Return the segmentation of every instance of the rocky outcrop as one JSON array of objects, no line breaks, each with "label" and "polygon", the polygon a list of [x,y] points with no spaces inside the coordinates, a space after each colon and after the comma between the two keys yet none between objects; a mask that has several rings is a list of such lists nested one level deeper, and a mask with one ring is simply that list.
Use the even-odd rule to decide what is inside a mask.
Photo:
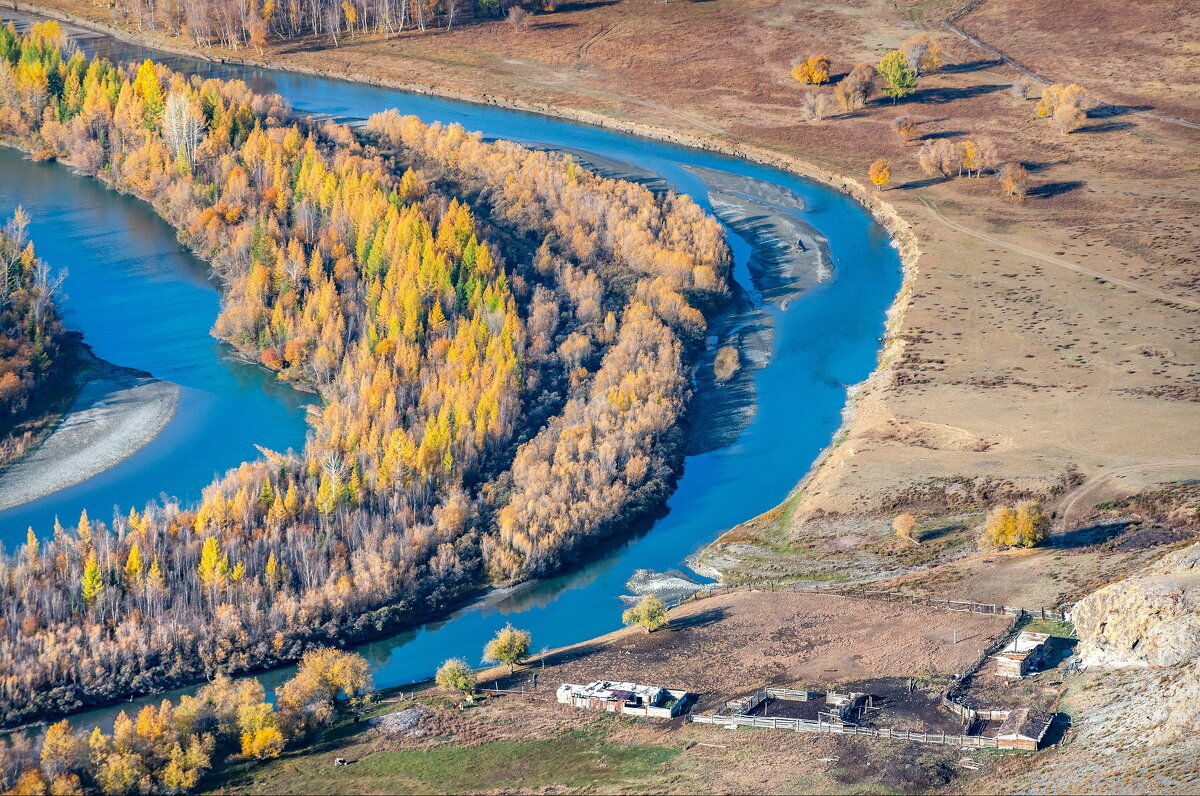
[{"label": "rocky outcrop", "polygon": [[1080,641],[1079,654],[1085,666],[1101,668],[1144,667],[1167,667],[1200,659],[1200,543],[1165,556],[1143,572],[1100,589],[1079,602],[1072,611],[1072,618]]}]

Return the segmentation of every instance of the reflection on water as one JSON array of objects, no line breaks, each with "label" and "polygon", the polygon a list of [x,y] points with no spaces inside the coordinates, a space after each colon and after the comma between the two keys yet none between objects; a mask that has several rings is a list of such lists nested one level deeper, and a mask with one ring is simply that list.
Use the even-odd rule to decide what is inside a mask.
[{"label": "reflection on water", "polygon": [[[322,78],[197,61],[91,36],[85,46],[121,61],[151,56],[177,69],[216,77],[245,79],[255,90],[280,92],[296,109],[360,118],[393,106],[429,121],[459,122],[486,135],[571,148],[651,171],[710,210],[704,169],[756,180],[769,185],[773,204],[786,208],[828,240],[834,276],[789,303],[786,311],[768,303],[761,308],[773,327],[770,364],[754,373],[755,413],[730,445],[686,458],[684,471],[664,513],[650,528],[631,528],[599,549],[589,563],[542,582],[479,601],[445,618],[358,648],[372,663],[376,684],[384,687],[426,678],[448,657],[459,656],[478,662],[484,642],[508,620],[532,633],[535,649],[575,643],[618,628],[626,582],[636,568],[670,569],[728,528],[777,504],[806,471],[838,427],[848,385],[864,379],[874,367],[886,309],[900,285],[899,261],[886,233],[850,198],[800,177],[741,160],[545,117]],[[753,301],[761,294],[749,280],[750,243],[732,234],[728,237],[737,261],[734,274]],[[263,677],[271,684],[288,675],[283,669]],[[106,355],[120,364],[133,364],[117,355]]]}]

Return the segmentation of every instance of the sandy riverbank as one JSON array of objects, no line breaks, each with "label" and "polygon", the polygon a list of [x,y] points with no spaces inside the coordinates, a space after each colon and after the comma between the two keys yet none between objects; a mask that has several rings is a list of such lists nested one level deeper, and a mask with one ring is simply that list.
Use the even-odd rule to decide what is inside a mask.
[{"label": "sandy riverbank", "polygon": [[0,472],[0,512],[37,499],[86,480],[118,464],[154,440],[175,415],[181,390],[177,385],[157,380],[147,374],[97,360],[79,377],[86,380],[78,395],[54,430],[33,450]]}]

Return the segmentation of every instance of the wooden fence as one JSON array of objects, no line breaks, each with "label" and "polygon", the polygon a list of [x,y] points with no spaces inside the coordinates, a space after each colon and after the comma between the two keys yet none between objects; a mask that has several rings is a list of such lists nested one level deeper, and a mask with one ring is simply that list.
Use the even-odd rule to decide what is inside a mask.
[{"label": "wooden fence", "polygon": [[695,715],[690,717],[691,722],[719,725],[730,727],[753,727],[804,732],[850,735],[889,739],[971,748],[997,748],[996,738],[979,736],[897,730],[862,727],[851,723],[831,722],[820,720],[762,717],[736,714],[731,716],[709,715]]},{"label": "wooden fence", "polygon": [[812,589],[819,592],[832,593],[842,596],[935,607],[951,610],[991,615],[1000,615],[1015,616],[1020,618],[1029,617],[1067,621],[1067,612],[1063,609],[1031,608],[1017,607],[958,600],[947,600],[889,591],[862,589],[848,589],[843,587],[834,589]]},{"label": "wooden fence", "polygon": [[765,693],[771,698],[788,701],[810,701],[825,695],[820,692],[810,691],[806,689],[802,690],[793,689],[767,688]]},{"label": "wooden fence", "polygon": [[1068,621],[1068,608],[1061,609],[1040,607],[1034,608],[1000,605],[958,600],[947,600],[884,590],[872,590],[865,587],[827,586],[789,582],[762,581],[757,583],[707,588],[685,597],[680,603],[700,600],[719,595],[742,590],[796,591],[846,597],[929,606],[951,610],[991,615],[1004,615],[1022,618],[1027,617]]},{"label": "wooden fence", "polygon": [[768,689],[762,689],[747,697],[728,701],[724,703],[722,710],[730,714],[746,714],[753,710],[770,696]]}]

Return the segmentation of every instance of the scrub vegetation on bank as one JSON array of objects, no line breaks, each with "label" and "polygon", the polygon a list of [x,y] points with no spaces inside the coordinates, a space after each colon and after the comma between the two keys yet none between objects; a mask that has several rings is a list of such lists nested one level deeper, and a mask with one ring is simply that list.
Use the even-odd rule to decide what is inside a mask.
[{"label": "scrub vegetation on bank", "polygon": [[33,243],[27,239],[28,215],[20,207],[0,230],[0,467],[22,455],[38,438],[35,429],[22,427],[25,422],[39,414],[66,357],[64,349],[68,342],[54,302],[54,294],[61,280],[44,261],[36,257]]},{"label": "scrub vegetation on bank", "polygon": [[38,158],[54,158],[151,203],[212,266],[226,288],[215,334],[291,382],[322,396],[305,448],[245,464],[210,485],[200,506],[150,505],[106,524],[87,518],[5,556],[0,631],[0,719],[11,722],[211,676],[294,661],[311,645],[360,640],[445,606],[486,581],[507,582],[551,571],[579,544],[664,497],[681,455],[680,421],[690,395],[686,375],[705,337],[705,312],[727,296],[728,254],[719,224],[688,199],[597,176],[570,160],[389,113],[372,120],[369,145],[344,127],[296,118],[278,96],[256,95],[239,81],[187,79],[151,62],[122,67],[65,53],[57,24],[44,22],[22,37],[11,26],[0,33],[0,133]]}]

